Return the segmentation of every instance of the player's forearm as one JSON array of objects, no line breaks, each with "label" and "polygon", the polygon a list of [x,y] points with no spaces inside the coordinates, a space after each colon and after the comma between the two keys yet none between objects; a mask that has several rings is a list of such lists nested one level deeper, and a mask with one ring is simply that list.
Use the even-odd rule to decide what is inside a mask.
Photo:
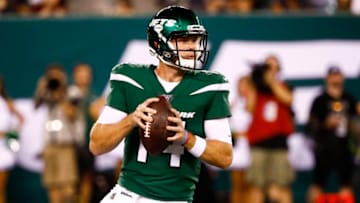
[{"label": "player's forearm", "polygon": [[[217,167],[222,168],[224,169],[229,167],[232,161],[232,148],[231,144],[230,144],[215,140],[206,140],[206,146],[200,157],[202,160],[208,163]],[[194,145],[196,149],[199,146],[195,146],[196,140],[196,136],[191,133],[189,133],[189,140],[186,142],[185,147],[188,151],[194,155],[193,150],[194,152]],[[202,139],[204,138],[199,138]]]},{"label": "player's forearm", "polygon": [[90,150],[94,155],[98,155],[109,152],[113,149],[122,141],[125,136],[129,134],[132,129],[136,126],[132,120],[131,117],[133,115],[126,116],[123,120],[118,123],[112,124],[107,124],[95,123],[90,133],[90,142],[89,146]]},{"label": "player's forearm", "polygon": [[201,159],[210,164],[220,168],[224,169],[228,168],[231,164],[232,160],[232,148],[231,144],[226,143],[214,140],[207,140],[207,146],[204,152],[201,156]]}]

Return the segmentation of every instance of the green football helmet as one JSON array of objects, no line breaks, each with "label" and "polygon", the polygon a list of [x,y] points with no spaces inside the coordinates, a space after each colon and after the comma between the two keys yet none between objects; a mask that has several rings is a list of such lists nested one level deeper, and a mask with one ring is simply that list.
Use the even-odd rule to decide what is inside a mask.
[{"label": "green football helmet", "polygon": [[[203,68],[207,61],[209,53],[207,49],[207,32],[203,25],[201,25],[199,19],[193,11],[184,7],[176,6],[169,6],[159,11],[151,20],[148,26],[147,32],[149,45],[151,54],[156,56],[163,62],[169,65],[186,70],[199,70]],[[178,49],[176,40],[175,46],[169,40],[175,40],[180,37],[185,37],[187,36],[196,36],[195,44],[195,49],[191,50],[182,50]],[[194,59],[184,59],[179,55],[179,51],[189,51],[194,52]]]}]

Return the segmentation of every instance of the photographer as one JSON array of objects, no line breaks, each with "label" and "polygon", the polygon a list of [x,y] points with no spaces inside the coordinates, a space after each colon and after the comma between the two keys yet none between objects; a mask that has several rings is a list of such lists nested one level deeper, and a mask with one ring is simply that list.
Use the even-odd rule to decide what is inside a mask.
[{"label": "photographer", "polygon": [[79,203],[89,203],[91,198],[94,179],[94,158],[93,154],[89,150],[89,136],[92,124],[95,120],[91,118],[89,110],[90,103],[97,97],[92,88],[92,83],[93,77],[92,68],[90,64],[84,63],[78,63],[73,67],[72,74],[72,83],[68,90],[78,94],[78,106],[82,109],[81,113],[85,120],[84,126],[85,130],[81,138],[81,143],[78,143],[77,148],[77,159],[79,178],[79,182],[77,190],[77,194]]},{"label": "photographer", "polygon": [[263,203],[267,197],[271,202],[288,203],[292,203],[292,194],[290,186],[294,179],[295,173],[288,160],[287,155],[287,138],[294,130],[293,119],[291,111],[292,93],[285,83],[278,79],[280,68],[278,60],[275,56],[268,56],[264,63],[252,65],[251,80],[252,85],[246,99],[246,108],[252,115],[252,121],[248,129],[247,134],[251,149],[252,162],[247,172],[246,177],[251,186],[250,189],[249,202],[256,203]]},{"label": "photographer", "polygon": [[36,93],[35,99],[37,107],[44,105],[48,108],[48,115],[45,124],[45,144],[42,156],[44,162],[43,183],[47,190],[50,203],[65,202],[74,202],[75,198],[76,186],[78,183],[78,169],[76,157],[76,144],[81,143],[85,129],[84,119],[81,113],[82,109],[80,105],[81,101],[81,95],[75,90],[71,90],[67,91],[66,74],[60,65],[50,65],[44,76],[40,79]]},{"label": "photographer", "polygon": [[49,65],[45,72],[44,76],[41,77],[38,82],[34,97],[35,101],[35,107],[37,108],[42,105],[48,105],[50,108],[57,104],[61,103],[64,98],[65,98],[66,94],[66,75],[61,65],[56,64],[52,64],[50,65]]}]

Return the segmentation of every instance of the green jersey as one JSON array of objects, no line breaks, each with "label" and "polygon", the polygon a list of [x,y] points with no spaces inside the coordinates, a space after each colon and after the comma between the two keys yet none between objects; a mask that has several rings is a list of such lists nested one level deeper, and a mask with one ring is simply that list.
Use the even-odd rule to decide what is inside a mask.
[{"label": "green jersey", "polygon": [[[187,72],[181,82],[170,92],[166,92],[158,80],[154,70],[156,66],[146,65],[123,64],[114,67],[112,71],[110,79],[111,91],[108,97],[108,105],[114,108],[129,114],[133,112],[139,104],[148,98],[164,95],[168,98],[172,106],[179,112],[184,125],[187,130],[198,136],[205,138],[204,127],[204,120],[223,118],[230,116],[230,111],[228,99],[228,83],[222,75],[205,71]],[[125,138],[125,150],[122,170],[118,183],[124,187],[138,194],[148,198],[164,201],[192,201],[196,183],[200,172],[200,159],[195,157],[179,144],[172,144],[159,155],[149,155],[141,143],[137,127]]]}]

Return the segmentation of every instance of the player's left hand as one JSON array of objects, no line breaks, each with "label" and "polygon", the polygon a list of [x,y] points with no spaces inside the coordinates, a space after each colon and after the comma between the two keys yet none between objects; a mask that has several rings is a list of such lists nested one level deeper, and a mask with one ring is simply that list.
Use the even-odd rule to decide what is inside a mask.
[{"label": "player's left hand", "polygon": [[168,124],[167,129],[168,131],[172,131],[175,132],[175,135],[171,137],[168,137],[167,140],[171,142],[182,143],[185,135],[185,131],[186,131],[183,125],[183,123],[180,117],[180,114],[176,109],[172,108],[171,110],[173,114],[174,112],[175,117],[168,117],[168,120],[176,125],[171,126],[169,125]]}]

